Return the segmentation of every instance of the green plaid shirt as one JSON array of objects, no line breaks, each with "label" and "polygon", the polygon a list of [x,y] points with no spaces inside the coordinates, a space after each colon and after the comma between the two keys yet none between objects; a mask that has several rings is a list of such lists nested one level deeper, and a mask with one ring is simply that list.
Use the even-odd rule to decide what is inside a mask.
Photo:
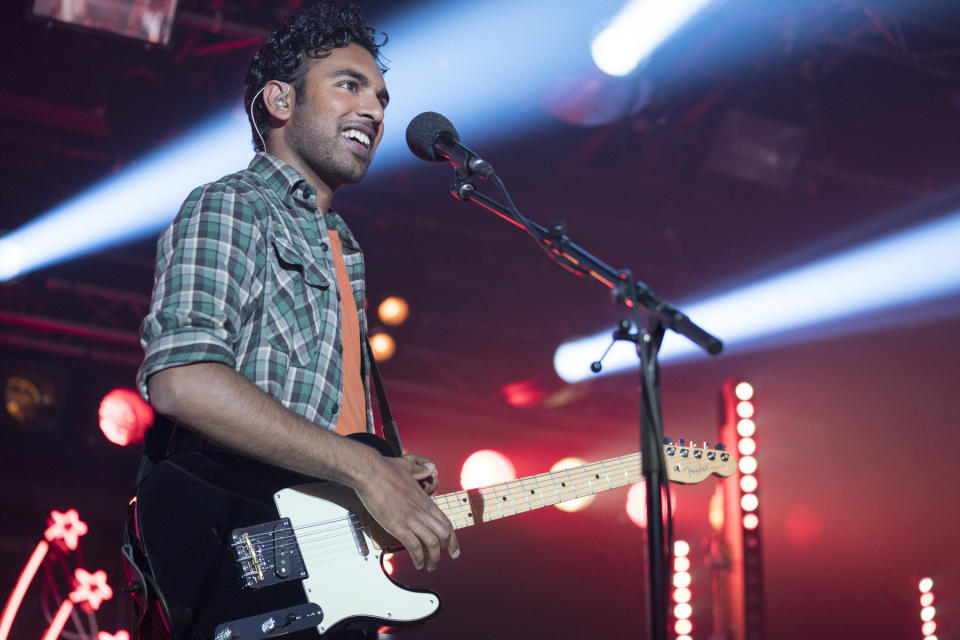
[{"label": "green plaid shirt", "polygon": [[[359,312],[361,337],[366,336],[364,269],[363,254],[341,216],[331,211],[322,216],[315,209],[316,191],[295,169],[267,153],[256,154],[247,169],[193,190],[174,221],[160,237],[151,310],[141,325],[141,341],[146,354],[137,376],[139,391],[148,400],[147,379],[162,369],[198,362],[220,362],[236,370],[289,409],[323,428],[333,429],[343,398],[340,298],[327,229],[339,231],[353,294]],[[372,431],[366,353],[362,367],[366,397],[368,430]]]}]

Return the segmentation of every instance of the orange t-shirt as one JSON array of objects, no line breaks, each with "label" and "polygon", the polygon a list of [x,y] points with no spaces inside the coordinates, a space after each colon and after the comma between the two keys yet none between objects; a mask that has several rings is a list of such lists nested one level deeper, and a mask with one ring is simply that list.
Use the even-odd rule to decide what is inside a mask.
[{"label": "orange t-shirt", "polygon": [[340,291],[342,356],[343,390],[341,406],[334,431],[343,435],[367,431],[366,398],[361,373],[361,347],[359,315],[343,256],[342,244],[337,231],[330,230],[329,235],[338,285]]}]

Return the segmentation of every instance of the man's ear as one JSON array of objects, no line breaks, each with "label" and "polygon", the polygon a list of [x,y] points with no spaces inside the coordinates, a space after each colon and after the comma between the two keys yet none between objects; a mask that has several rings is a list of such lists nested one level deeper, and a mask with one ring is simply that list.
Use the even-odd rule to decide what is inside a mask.
[{"label": "man's ear", "polygon": [[285,82],[276,80],[271,80],[264,86],[263,93],[263,98],[264,104],[271,116],[281,121],[285,122],[292,116],[292,106],[295,101],[295,91],[291,85]]}]

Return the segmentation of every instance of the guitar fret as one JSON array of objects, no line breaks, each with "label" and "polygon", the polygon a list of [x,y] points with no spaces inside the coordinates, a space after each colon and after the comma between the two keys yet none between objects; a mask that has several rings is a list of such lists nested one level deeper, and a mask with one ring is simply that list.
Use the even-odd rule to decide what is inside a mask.
[{"label": "guitar fret", "polygon": [[[434,501],[457,529],[556,504],[637,482],[641,479],[641,458],[638,452],[576,467],[538,474],[488,487],[467,491],[462,491],[434,497]],[[729,475],[736,469],[736,462],[730,455],[714,451],[716,460],[698,460],[698,467],[691,468],[689,464],[676,464],[666,470],[672,481],[684,483],[698,482],[711,474],[725,476]],[[606,487],[594,481],[605,480]],[[553,495],[548,495],[551,487]]]}]

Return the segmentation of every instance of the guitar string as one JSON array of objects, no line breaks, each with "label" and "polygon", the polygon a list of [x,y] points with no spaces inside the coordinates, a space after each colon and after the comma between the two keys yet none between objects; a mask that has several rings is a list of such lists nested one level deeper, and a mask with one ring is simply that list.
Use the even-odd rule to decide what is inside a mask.
[{"label": "guitar string", "polygon": [[[557,503],[544,501],[540,478],[549,478],[559,502],[579,497],[585,489],[585,495],[592,495],[606,489],[595,489],[591,477],[607,480],[607,489],[615,488],[611,480],[608,468],[613,462],[620,462],[625,476],[624,481],[629,482],[631,473],[623,463],[630,458],[638,458],[638,454],[629,454],[605,461],[590,463],[572,469],[540,474],[478,490],[485,506],[489,501],[491,508],[494,503],[499,507],[499,514],[490,513],[485,507],[485,516],[489,519],[494,519]],[[464,513],[471,504],[465,501],[466,492],[461,491],[434,497],[435,504],[446,511],[449,518],[456,519],[455,506],[464,522],[464,527],[473,524]],[[292,533],[279,536],[271,532],[250,536],[252,543],[255,539],[259,545],[261,538],[274,543],[297,538],[298,531],[303,536],[305,531],[318,526],[330,524],[341,526],[351,518],[352,516],[338,518],[320,523],[313,523],[285,530]],[[568,484],[572,497],[562,497],[554,479],[561,474],[567,475],[568,483],[561,483],[564,487]],[[535,504],[530,495],[536,495],[535,490],[528,490],[524,483],[532,481],[540,490],[540,505]],[[502,505],[509,500],[514,513],[506,513]],[[355,521],[353,525],[360,527],[359,521]],[[275,548],[275,544],[266,548]],[[522,503],[517,505],[518,498]],[[499,502],[492,498],[500,498]]]},{"label": "guitar string", "polygon": [[[491,520],[550,505],[577,497],[584,488],[589,495],[625,485],[613,484],[608,466],[619,461],[624,477],[624,484],[629,484],[631,475],[637,475],[639,471],[639,454],[629,454],[623,456],[570,469],[544,473],[477,490],[484,503],[484,517]],[[256,534],[250,539],[265,538],[266,542],[257,541],[258,552],[268,559],[278,543],[292,538],[298,541],[302,558],[312,560],[348,557],[352,554],[341,549],[345,546],[363,555],[357,545],[356,530],[363,527],[357,514],[350,513],[346,516],[285,529],[291,534],[278,536],[274,533]],[[466,507],[472,507],[468,492],[462,491],[435,496],[434,501],[439,508],[446,508],[448,516],[454,517],[453,508],[460,510],[465,526],[477,523],[463,516]],[[549,479],[557,498],[556,502],[548,502],[543,499],[544,492],[540,484],[542,478]],[[562,497],[554,479],[563,474],[567,476],[571,498]],[[595,489],[590,475],[607,481],[606,489]],[[500,515],[491,513],[486,507],[488,502],[499,507]],[[509,499],[513,510],[513,514],[504,512],[503,503]],[[536,506],[530,497],[540,490],[540,504]],[[273,562],[261,562],[261,568],[274,569]],[[532,482],[538,489],[527,489],[523,482]],[[634,474],[624,463],[631,458],[632,465]],[[528,503],[517,507],[517,498]],[[238,560],[250,560],[248,556]],[[566,489],[566,483],[560,483]]]},{"label": "guitar string", "polygon": [[[602,471],[609,488],[615,488],[610,481],[609,474],[605,467],[613,462],[636,456],[638,454],[629,454],[608,461],[589,463],[577,468],[539,474],[518,480],[478,490],[486,503],[497,504],[492,498],[500,498],[503,503],[509,498],[515,513],[557,503],[543,501],[541,489],[541,505],[534,505],[527,488],[523,486],[523,481],[531,481],[539,487],[541,478],[550,478],[559,502],[577,497],[581,490],[586,489],[586,494],[591,495],[598,492],[593,489],[591,475],[597,476],[596,470]],[[348,516],[320,522],[297,526],[283,531],[292,531],[293,535],[289,534],[278,536],[272,532],[250,535],[251,542],[257,542],[261,539],[280,541],[296,538],[297,534],[318,526],[331,524],[340,525],[348,521]],[[455,507],[462,512],[470,504],[462,501],[467,492],[462,491],[440,495],[434,498],[439,507],[446,509],[448,517],[457,515],[452,512]],[[553,479],[566,470],[572,494],[569,498],[561,496]],[[527,509],[522,505],[518,508],[516,502],[518,498],[527,502]],[[506,514],[500,504],[500,517],[514,514]],[[571,473],[582,474],[576,478],[569,477]],[[465,524],[470,524],[465,518]]]}]

